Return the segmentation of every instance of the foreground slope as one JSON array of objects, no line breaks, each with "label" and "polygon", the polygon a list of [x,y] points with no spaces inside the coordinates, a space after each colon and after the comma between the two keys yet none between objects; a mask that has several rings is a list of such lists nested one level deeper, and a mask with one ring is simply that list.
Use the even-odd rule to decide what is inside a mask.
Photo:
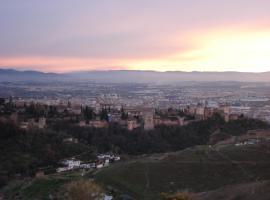
[{"label": "foreground slope", "polygon": [[209,146],[199,146],[174,153],[160,154],[138,158],[114,165],[101,171],[96,174],[97,181],[120,191],[131,195],[140,199],[155,199],[159,197],[161,192],[191,191],[189,192],[198,193],[213,190],[226,186],[266,180],[270,180],[270,145],[267,141],[265,144],[238,146],[230,145],[224,146],[218,145],[213,147]]},{"label": "foreground slope", "polygon": [[202,193],[198,194],[195,195],[194,200],[207,200],[211,199],[212,200],[269,200],[270,198],[270,181],[257,181],[252,183],[240,184],[231,186],[227,186],[216,190]]}]

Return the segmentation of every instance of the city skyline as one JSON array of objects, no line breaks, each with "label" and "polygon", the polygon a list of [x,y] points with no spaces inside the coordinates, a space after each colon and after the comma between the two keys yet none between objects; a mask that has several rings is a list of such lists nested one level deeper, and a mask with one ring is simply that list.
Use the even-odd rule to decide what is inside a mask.
[{"label": "city skyline", "polygon": [[99,1],[54,1],[39,2],[31,0],[26,2],[13,0],[0,3],[1,16],[0,21],[1,30],[0,43],[0,68],[13,68],[21,70],[34,70],[46,72],[62,72],[96,70],[143,70],[166,71],[225,71],[258,72],[270,71],[270,40],[269,15],[270,2],[265,0],[259,2],[251,1],[215,1],[211,0],[201,1],[181,1],[171,0],[166,2],[161,0],[155,1]]}]

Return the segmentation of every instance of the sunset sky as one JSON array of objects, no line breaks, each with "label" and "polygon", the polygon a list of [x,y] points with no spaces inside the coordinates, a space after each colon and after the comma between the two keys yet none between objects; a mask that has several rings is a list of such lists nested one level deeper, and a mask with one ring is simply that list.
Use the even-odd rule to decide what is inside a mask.
[{"label": "sunset sky", "polygon": [[124,0],[1,0],[0,5],[0,68],[28,69],[49,72],[62,72],[86,70],[109,70],[114,69],[172,71],[240,71],[257,72],[270,71],[270,0]]}]

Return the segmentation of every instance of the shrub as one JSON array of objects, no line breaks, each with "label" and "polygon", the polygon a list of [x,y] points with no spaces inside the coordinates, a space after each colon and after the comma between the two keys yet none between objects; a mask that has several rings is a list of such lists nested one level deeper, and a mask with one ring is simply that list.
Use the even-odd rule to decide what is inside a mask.
[{"label": "shrub", "polygon": [[102,188],[96,184],[92,181],[88,180],[78,180],[67,184],[64,188],[65,192],[64,198],[62,199],[71,200],[101,200],[104,195]]},{"label": "shrub", "polygon": [[192,195],[188,193],[184,192],[179,192],[175,193],[172,193],[174,194],[168,193],[162,193],[161,195],[161,199],[164,200],[192,200],[193,198],[191,197]]}]

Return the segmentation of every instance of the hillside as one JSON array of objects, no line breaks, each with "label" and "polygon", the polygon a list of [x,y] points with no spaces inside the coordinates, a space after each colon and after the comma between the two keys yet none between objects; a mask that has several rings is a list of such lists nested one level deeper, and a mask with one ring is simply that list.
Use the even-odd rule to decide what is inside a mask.
[{"label": "hillside", "polygon": [[57,80],[62,77],[61,75],[54,73],[45,73],[37,71],[21,71],[10,69],[0,69],[0,81],[2,82],[6,82],[6,81],[10,82],[25,81],[46,81]]},{"label": "hillside", "polygon": [[98,182],[134,196],[140,199],[157,199],[161,192],[166,192],[189,191],[194,193],[198,193],[217,189],[226,186],[266,180],[270,180],[270,142],[263,144],[237,147],[232,145],[224,146],[199,146],[174,153],[158,154],[150,156],[142,157],[117,164],[101,171],[96,174],[96,178]]},{"label": "hillside", "polygon": [[260,73],[233,72],[193,72],[171,71],[166,72],[148,71],[126,70],[114,70],[112,71],[89,71],[69,73],[69,76],[77,79],[86,80],[93,80],[99,82],[106,80],[107,82],[128,83],[126,82],[141,83],[147,83],[151,82],[162,83],[174,83],[188,81],[216,82],[236,81],[237,82],[269,82],[270,78],[270,72]]},{"label": "hillside", "polygon": [[86,171],[77,170],[69,172],[57,174],[53,174],[40,178],[28,178],[13,180],[5,187],[0,192],[0,197],[2,192],[6,199],[50,199],[50,196],[58,196],[62,191],[65,184],[71,181],[84,178],[88,179],[93,177],[108,192],[112,192],[118,196],[121,194],[126,194],[137,199],[160,199],[160,193],[172,193],[185,191],[194,198],[192,200],[237,200],[250,200],[254,199],[259,200],[265,200],[269,199],[270,161],[270,140],[253,145],[247,145],[239,146],[231,145],[197,146],[176,152],[136,156],[128,156],[125,161],[115,163],[109,167],[97,171],[93,170],[87,171],[84,177],[80,175]]},{"label": "hillside", "polygon": [[259,181],[257,182],[249,183],[230,186],[227,186],[213,191],[205,192],[200,194],[196,194],[195,200],[210,200],[208,199],[215,200],[237,200],[265,200],[269,200],[270,198],[270,181]]}]

